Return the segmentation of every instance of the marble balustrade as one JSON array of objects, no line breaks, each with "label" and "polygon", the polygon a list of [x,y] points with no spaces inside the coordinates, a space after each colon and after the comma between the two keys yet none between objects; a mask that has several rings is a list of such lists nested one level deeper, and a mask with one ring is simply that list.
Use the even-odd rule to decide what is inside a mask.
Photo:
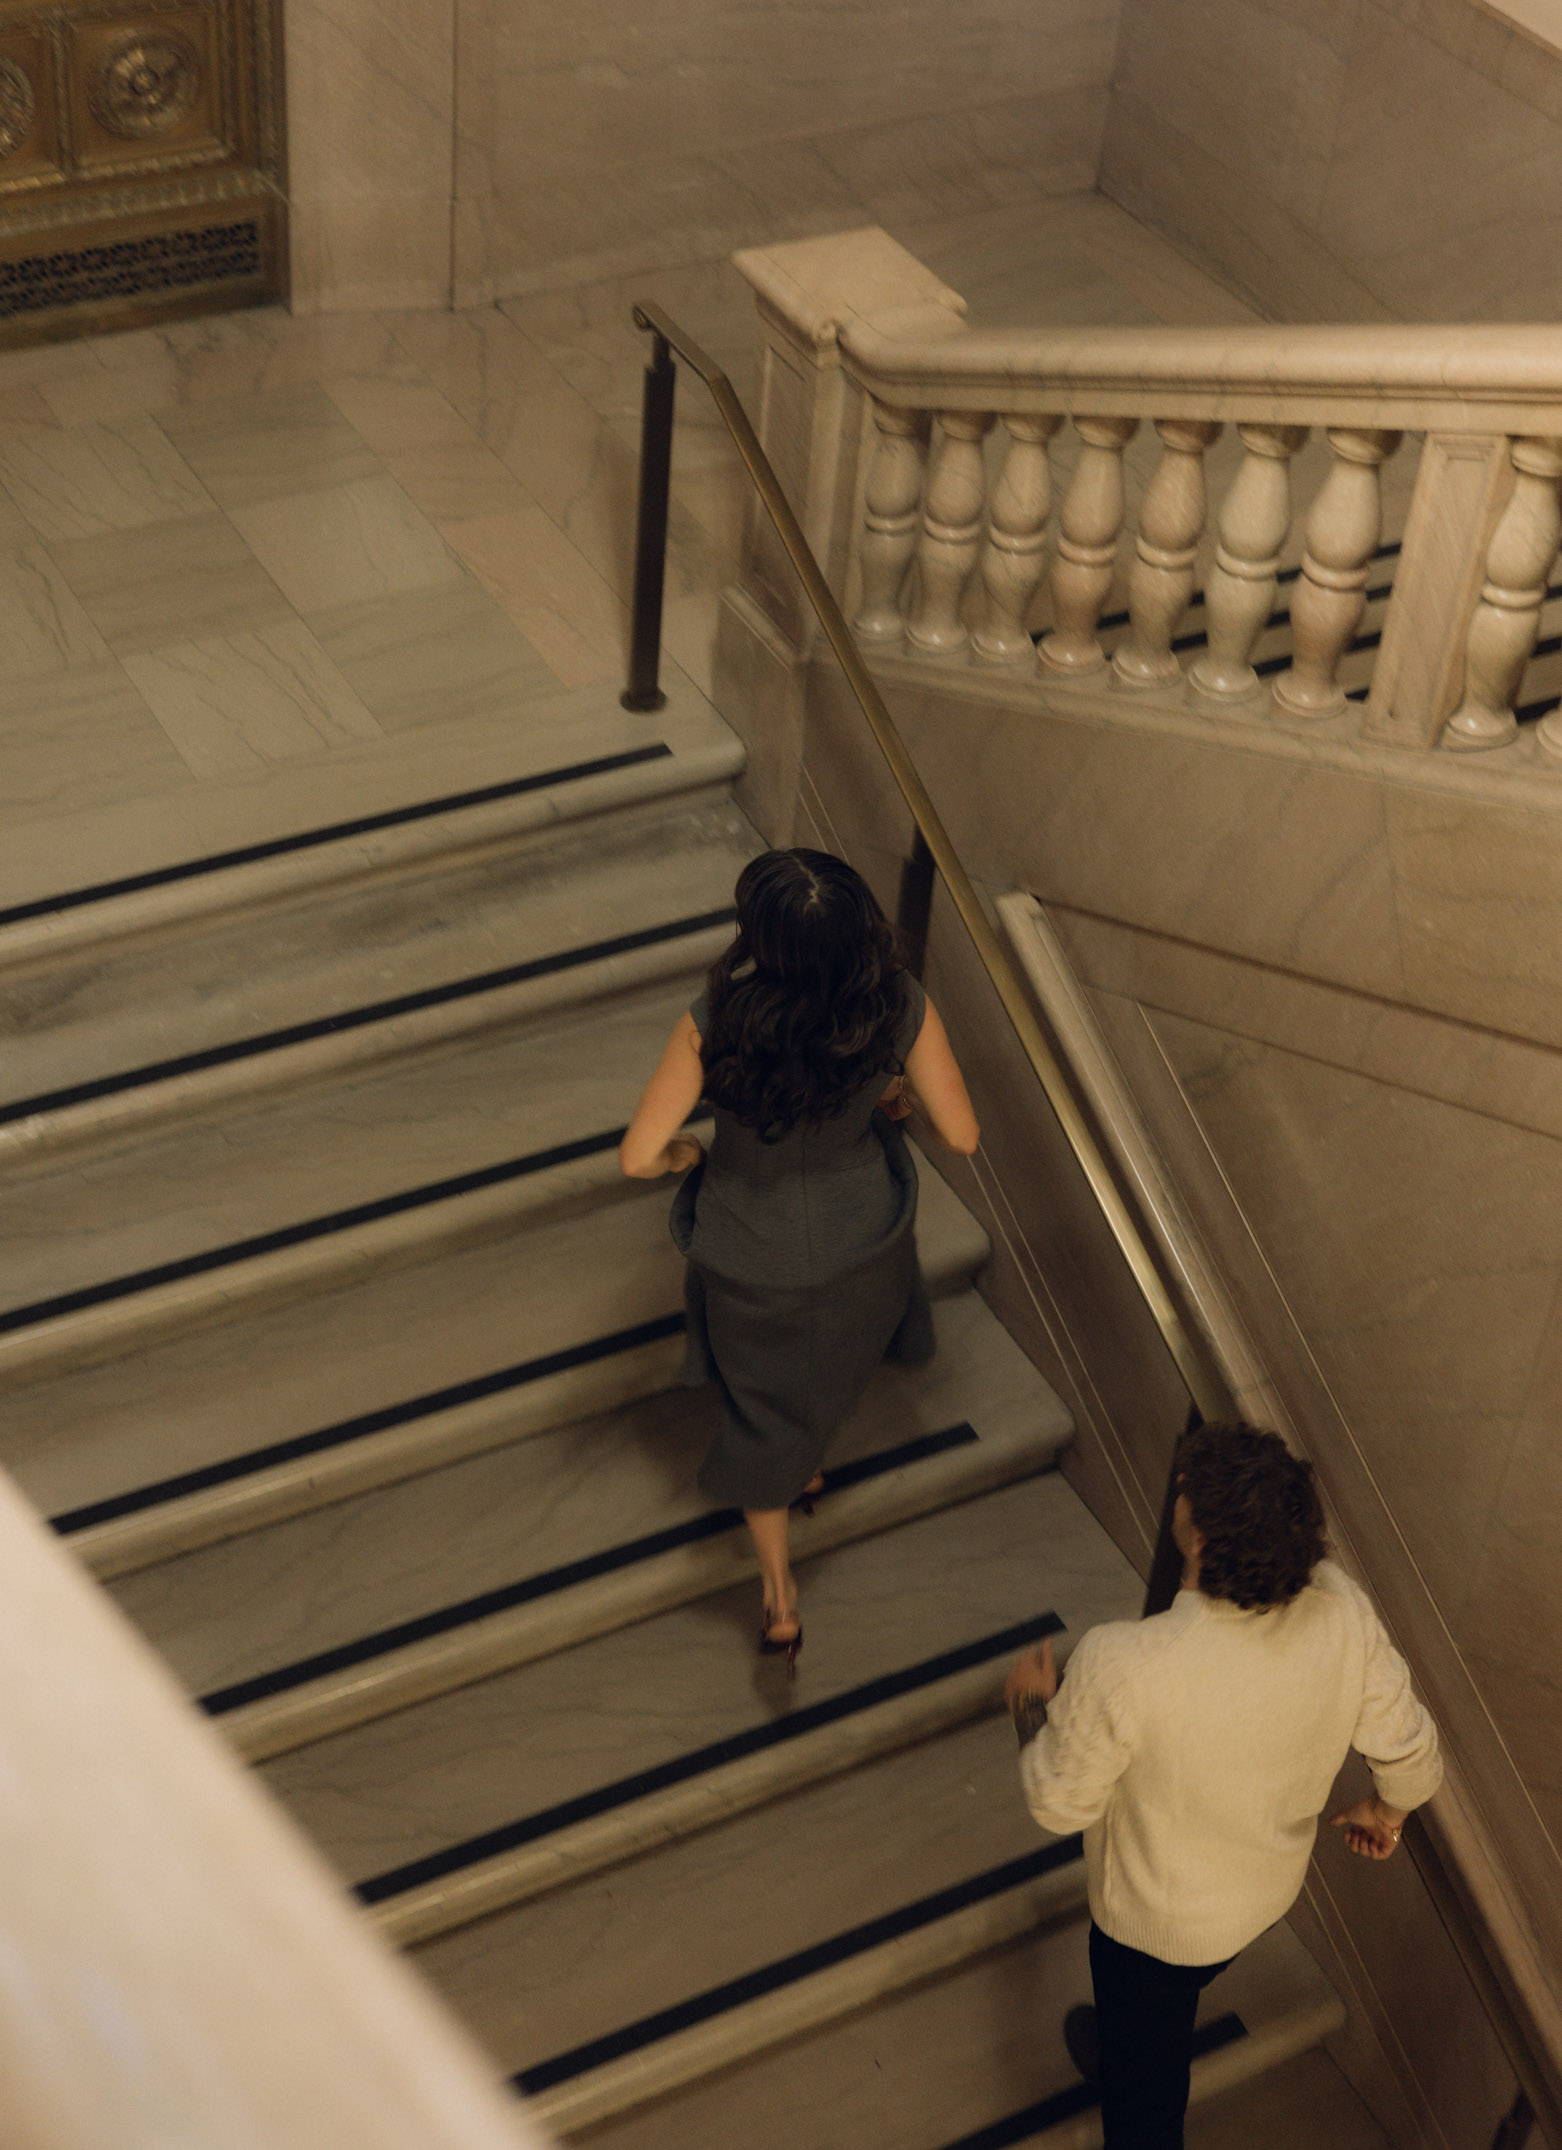
[{"label": "marble balustrade", "polygon": [[[1343,721],[1398,744],[1463,751],[1510,747],[1562,539],[1562,343],[1552,329],[1281,329],[1046,332],[968,331],[945,319],[919,341],[859,314],[839,326],[840,359],[872,411],[861,514],[846,586],[859,639],[926,660],[994,666],[1287,722]],[[1385,471],[1409,433],[1440,444],[1417,472],[1398,561],[1385,562]],[[1541,719],[1525,764],[1547,769],[1562,761],[1562,709]],[[1434,638],[1448,644],[1436,683],[1411,679],[1402,655]],[[1392,585],[1382,620],[1358,643],[1373,582]],[[1203,638],[1178,634],[1201,590]],[[1484,489],[1473,515],[1468,496],[1472,454]],[[1380,690],[1370,646],[1392,659]],[[1227,431],[1218,490],[1208,466]],[[1177,644],[1202,641],[1185,664]],[[1283,667],[1273,642],[1286,629]]]}]

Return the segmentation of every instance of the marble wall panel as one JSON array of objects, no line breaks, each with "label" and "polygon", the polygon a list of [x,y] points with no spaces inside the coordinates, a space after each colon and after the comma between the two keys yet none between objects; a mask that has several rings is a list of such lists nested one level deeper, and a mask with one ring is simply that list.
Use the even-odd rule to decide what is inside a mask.
[{"label": "marble wall panel", "polygon": [[1103,153],[1100,184],[1110,196],[1193,247],[1279,319],[1554,319],[1562,302],[1562,275],[1551,239],[1562,197],[1562,55],[1470,0],[1332,0],[1301,15],[1273,0],[1126,0],[1119,67]]},{"label": "marble wall panel", "polygon": [[303,314],[450,303],[450,218],[455,100],[456,0],[288,0],[285,17],[293,308]]},{"label": "marble wall panel", "polygon": [[953,11],[933,0],[806,0],[781,10],[757,0],[597,0],[579,9],[489,0],[289,0],[287,26],[293,305],[302,312],[487,303],[494,298],[624,274],[650,264],[717,258],[737,246],[873,221],[916,220],[1087,188],[1095,182],[1121,0],[975,0]]},{"label": "marble wall panel", "polygon": [[[854,224],[941,214],[1093,184],[1120,0],[1046,0],[1024,8],[994,0],[950,10],[931,0],[819,0],[780,10],[749,0],[701,0],[699,5],[598,0],[564,16],[535,7],[490,12],[470,48],[470,64],[489,70],[476,95],[492,115],[491,150],[463,149],[473,199],[483,200],[490,257],[481,272],[468,260],[463,275],[499,295],[623,273],[634,265],[716,255],[732,247]],[[462,35],[460,108],[466,114],[469,55]]]}]

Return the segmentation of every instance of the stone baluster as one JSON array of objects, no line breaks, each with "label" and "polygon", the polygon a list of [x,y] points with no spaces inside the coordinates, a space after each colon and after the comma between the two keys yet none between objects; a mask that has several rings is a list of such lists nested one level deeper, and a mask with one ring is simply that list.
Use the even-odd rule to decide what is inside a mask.
[{"label": "stone baluster", "polygon": [[920,650],[943,654],[963,649],[970,636],[960,613],[963,596],[980,550],[985,506],[985,475],[981,442],[993,423],[990,413],[952,412],[938,415],[939,437],[928,480],[917,552],[916,596],[906,630],[908,641]]},{"label": "stone baluster", "polygon": [[1365,609],[1365,587],[1382,528],[1381,463],[1399,448],[1400,433],[1340,428],[1327,431],[1334,461],[1308,515],[1303,559],[1290,604],[1293,663],[1274,683],[1275,706],[1285,716],[1315,720],[1344,711],[1348,698],[1336,675]]},{"label": "stone baluster", "polygon": [[1002,421],[1010,439],[990,507],[987,539],[981,558],[981,576],[986,598],[984,618],[971,637],[976,655],[987,662],[999,664],[1034,663],[1035,651],[1027,626],[1029,609],[1041,579],[1044,545],[1052,501],[1052,480],[1047,445],[1062,421],[1055,415],[1012,415]]},{"label": "stone baluster", "polygon": [[[1442,743],[1450,749],[1468,751],[1504,746],[1516,735],[1515,704],[1537,636],[1546,587],[1562,538],[1562,505],[1558,498],[1562,473],[1562,440],[1524,437],[1511,442],[1510,454],[1515,473],[1514,489],[1492,533],[1486,561],[1486,579],[1468,632],[1463,699],[1447,723]],[[1537,730],[1541,745],[1546,752],[1562,754],[1562,739],[1552,736],[1558,729],[1549,716]]]},{"label": "stone baluster", "polygon": [[878,438],[866,488],[864,532],[860,549],[861,601],[853,626],[859,639],[868,642],[898,641],[904,630],[900,599],[915,546],[922,490],[926,419],[922,414],[875,402],[872,409]]},{"label": "stone baluster", "polygon": [[1134,417],[1077,417],[1074,424],[1084,444],[1061,510],[1059,541],[1051,579],[1055,627],[1040,644],[1040,657],[1047,670],[1075,678],[1099,669],[1106,661],[1094,630],[1114,576],[1117,545],[1124,518],[1123,451],[1139,425]]},{"label": "stone baluster", "polygon": [[1279,564],[1291,522],[1290,461],[1307,437],[1306,427],[1246,423],[1237,429],[1247,452],[1218,518],[1216,551],[1206,587],[1207,648],[1189,668],[1189,683],[1198,694],[1221,700],[1241,700],[1258,692],[1260,683],[1249,658],[1272,612]]},{"label": "stone baluster", "polygon": [[1155,422],[1164,450],[1141,506],[1136,553],[1129,580],[1130,632],[1114,655],[1113,670],[1122,684],[1136,689],[1156,686],[1180,677],[1180,665],[1171,645],[1173,633],[1193,591],[1197,547],[1206,520],[1205,452],[1224,429],[1216,422],[1170,420]]}]

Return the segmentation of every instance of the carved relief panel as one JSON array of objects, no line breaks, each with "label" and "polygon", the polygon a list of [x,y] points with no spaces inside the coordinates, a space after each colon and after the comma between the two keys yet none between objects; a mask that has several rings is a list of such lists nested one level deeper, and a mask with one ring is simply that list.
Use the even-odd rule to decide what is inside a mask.
[{"label": "carved relief panel", "polygon": [[0,344],[103,328],[176,313],[239,305],[282,295],[286,283],[278,0],[0,0]]}]

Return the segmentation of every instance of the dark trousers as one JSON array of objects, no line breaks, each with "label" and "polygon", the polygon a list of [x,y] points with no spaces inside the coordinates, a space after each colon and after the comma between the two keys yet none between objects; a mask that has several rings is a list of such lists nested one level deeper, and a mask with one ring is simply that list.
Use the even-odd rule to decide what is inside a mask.
[{"label": "dark trousers", "polygon": [[1101,2098],[1105,2150],[1183,2150],[1183,2123],[1189,2094],[1192,2036],[1200,1991],[1231,1961],[1192,1967],[1171,1964],[1112,1940],[1092,1922],[1089,1947],[1100,2046]]}]

